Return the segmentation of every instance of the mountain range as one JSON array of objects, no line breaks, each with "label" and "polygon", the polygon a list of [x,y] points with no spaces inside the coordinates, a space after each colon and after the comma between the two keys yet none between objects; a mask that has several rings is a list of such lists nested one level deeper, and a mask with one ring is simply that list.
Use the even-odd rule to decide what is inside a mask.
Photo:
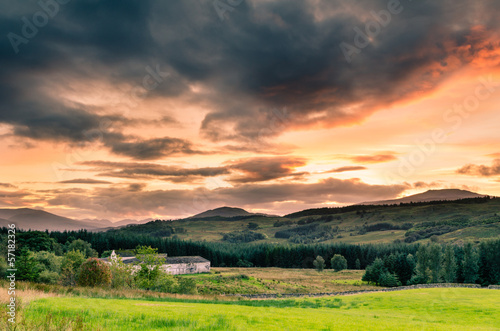
[{"label": "mountain range", "polygon": [[[86,229],[90,231],[103,231],[114,228],[118,228],[130,225],[136,225],[148,223],[154,219],[135,220],[127,219],[116,222],[112,222],[105,219],[87,219],[77,220],[57,215],[41,210],[26,208],[18,209],[0,209],[0,227],[15,223],[18,228],[26,230],[57,231]],[[360,205],[388,205],[415,202],[424,202],[442,200],[457,200],[462,199],[483,197],[485,196],[469,191],[454,189],[447,189],[443,190],[430,190],[426,192],[398,199],[366,202]],[[210,210],[192,216],[186,219],[198,219],[216,217],[261,216],[280,217],[273,215],[268,215],[256,213],[251,213],[241,208],[231,207],[222,207]]]},{"label": "mountain range", "polygon": [[365,202],[359,205],[390,205],[404,203],[410,203],[436,201],[449,201],[472,198],[486,197],[480,194],[464,190],[456,189],[443,189],[441,190],[429,190],[426,192],[405,197],[397,199],[377,201]]}]

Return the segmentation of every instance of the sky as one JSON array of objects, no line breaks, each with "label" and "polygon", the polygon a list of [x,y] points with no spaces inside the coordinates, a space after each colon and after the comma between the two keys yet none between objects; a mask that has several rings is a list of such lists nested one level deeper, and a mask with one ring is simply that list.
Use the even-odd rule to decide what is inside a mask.
[{"label": "sky", "polygon": [[35,208],[78,219],[175,219],[223,206],[241,207],[249,211],[281,215],[308,208],[341,206],[367,201],[391,199],[436,189],[457,188],[490,195],[500,195],[500,20],[500,2],[492,0],[465,1],[357,0],[217,0],[152,1],[70,0],[2,1],[0,7],[0,208]]}]

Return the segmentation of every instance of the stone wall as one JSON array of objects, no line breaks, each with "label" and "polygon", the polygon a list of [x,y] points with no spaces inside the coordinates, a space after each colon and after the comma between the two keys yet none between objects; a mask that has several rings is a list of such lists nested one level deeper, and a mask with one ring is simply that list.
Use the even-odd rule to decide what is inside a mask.
[{"label": "stone wall", "polygon": [[[349,295],[366,293],[389,292],[405,290],[419,289],[438,288],[481,288],[481,286],[476,284],[454,284],[440,283],[438,284],[422,284],[407,286],[403,286],[391,288],[382,289],[378,290],[362,290],[356,291],[336,292],[318,293],[298,294],[294,293],[288,294],[245,294],[227,295],[230,296],[237,296],[245,298],[258,299],[284,298],[303,297],[310,297],[333,296],[342,296]],[[500,290],[500,286],[493,286],[498,288]]]}]

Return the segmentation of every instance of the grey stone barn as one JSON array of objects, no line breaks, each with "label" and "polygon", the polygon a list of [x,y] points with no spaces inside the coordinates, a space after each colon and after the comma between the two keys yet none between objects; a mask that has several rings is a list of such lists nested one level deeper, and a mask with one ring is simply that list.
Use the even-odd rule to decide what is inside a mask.
[{"label": "grey stone barn", "polygon": [[[210,261],[200,256],[167,257],[167,254],[158,254],[165,259],[165,263],[162,267],[163,270],[173,275],[205,273],[210,272]],[[132,256],[133,257],[121,257],[123,264],[130,264],[134,265],[134,271],[139,269],[138,263],[140,262],[136,257]],[[100,259],[109,264],[112,260],[117,258],[117,254],[113,251],[109,258]]]}]

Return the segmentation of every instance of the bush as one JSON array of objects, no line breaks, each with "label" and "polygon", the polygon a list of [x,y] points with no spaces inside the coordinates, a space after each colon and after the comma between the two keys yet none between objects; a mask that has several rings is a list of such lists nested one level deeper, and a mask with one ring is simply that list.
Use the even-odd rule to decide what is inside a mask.
[{"label": "bush", "polygon": [[268,237],[264,234],[252,231],[244,230],[246,231],[235,231],[228,233],[224,234],[222,240],[225,241],[232,243],[246,243],[259,240],[265,239]]},{"label": "bush", "polygon": [[41,272],[38,278],[39,282],[46,284],[56,284],[58,283],[60,279],[60,275],[59,273],[47,270],[45,270]]},{"label": "bush", "polygon": [[68,246],[68,251],[78,251],[82,252],[85,256],[87,258],[93,257],[97,257],[98,255],[97,251],[92,248],[91,244],[83,240],[79,239],[72,241]]},{"label": "bush", "polygon": [[42,272],[46,270],[49,271],[59,274],[61,270],[61,263],[63,258],[59,256],[57,256],[53,253],[45,251],[41,251],[34,254],[34,257],[38,264],[38,266]]},{"label": "bush", "polygon": [[319,256],[317,256],[315,260],[313,262],[314,267],[316,268],[318,272],[322,272],[324,270],[325,266],[325,261],[323,257]]},{"label": "bush", "polygon": [[83,253],[77,250],[78,251],[70,251],[65,254],[61,263],[61,279],[63,285],[75,285],[77,280],[79,268],[85,262],[85,257]]},{"label": "bush", "polygon": [[380,286],[389,287],[396,287],[401,285],[396,275],[388,272],[385,272],[381,274],[378,281]]},{"label": "bush", "polygon": [[197,292],[196,283],[194,279],[185,277],[178,277],[178,288],[177,292],[183,294],[197,294]]},{"label": "bush", "polygon": [[248,223],[247,228],[251,230],[254,230],[259,229],[259,224],[253,222],[249,222],[251,223]]},{"label": "bush", "polygon": [[94,258],[90,258],[82,264],[79,271],[77,283],[81,286],[89,286],[93,287],[98,286],[107,286],[111,285],[111,273],[109,265],[102,261],[98,259]]},{"label": "bush", "polygon": [[287,225],[289,225],[293,224],[293,222],[289,220],[283,221],[278,221],[280,220],[276,221],[273,225],[275,227],[279,227]]},{"label": "bush", "polygon": [[123,263],[120,257],[115,260],[111,260],[111,264],[110,269],[112,278],[111,285],[112,288],[132,288],[134,285],[134,277],[132,273],[132,267]]},{"label": "bush", "polygon": [[237,267],[248,268],[253,267],[253,263],[250,263],[252,262],[245,260],[241,260],[240,258],[237,263]]},{"label": "bush", "polygon": [[165,293],[173,293],[176,291],[176,287],[178,287],[178,283],[175,278],[171,275],[164,272],[162,272],[156,277],[155,282],[151,289],[152,290]]},{"label": "bush", "polygon": [[345,257],[341,255],[337,254],[336,254],[332,257],[331,262],[332,269],[333,269],[336,271],[340,271],[346,269],[347,269],[347,261]]}]

